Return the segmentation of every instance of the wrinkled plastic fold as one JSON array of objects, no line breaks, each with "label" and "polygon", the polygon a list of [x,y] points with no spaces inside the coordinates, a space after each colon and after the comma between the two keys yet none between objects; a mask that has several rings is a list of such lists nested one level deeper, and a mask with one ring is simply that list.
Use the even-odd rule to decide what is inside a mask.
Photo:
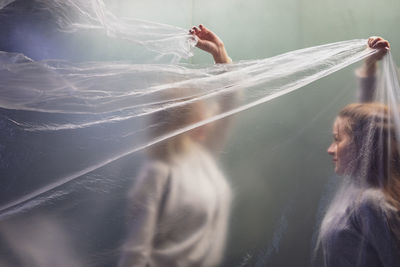
[{"label": "wrinkled plastic fold", "polygon": [[[366,48],[366,40],[354,40],[304,49],[265,59],[227,64],[220,64],[203,67],[184,65],[151,64],[141,65],[124,62],[95,62],[76,64],[56,60],[36,62],[19,54],[1,53],[1,89],[0,106],[7,110],[25,111],[32,114],[43,114],[43,116],[23,116],[16,119],[12,114],[4,117],[26,135],[37,136],[41,133],[59,138],[65,134],[76,134],[80,137],[76,144],[71,144],[77,148],[83,139],[92,140],[97,138],[86,133],[98,129],[110,133],[107,141],[111,145],[107,151],[97,155],[89,165],[78,169],[76,163],[69,167],[65,166],[64,174],[58,174],[53,178],[57,182],[52,186],[46,187],[46,191],[72,180],[125,156],[190,130],[245,110],[295,90],[371,55],[374,51]],[[155,129],[161,122],[150,123],[152,116],[164,111],[181,109],[200,102],[219,107],[207,117],[172,130],[162,132],[149,139],[147,128]],[[61,145],[53,144],[52,148],[60,157],[65,147]],[[32,196],[46,192],[39,191]],[[3,210],[9,206],[3,206]]]}]

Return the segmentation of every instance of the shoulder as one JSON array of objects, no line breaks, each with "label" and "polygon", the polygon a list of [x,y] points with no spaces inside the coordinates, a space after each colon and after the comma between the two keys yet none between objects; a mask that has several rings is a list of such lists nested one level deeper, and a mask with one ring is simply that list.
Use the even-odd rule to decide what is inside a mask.
[{"label": "shoulder", "polygon": [[146,177],[144,176],[151,177],[158,177],[163,178],[167,176],[168,176],[170,167],[167,163],[160,160],[150,160],[145,163],[140,173],[139,177]]},{"label": "shoulder", "polygon": [[153,194],[157,194],[163,190],[167,183],[170,171],[170,166],[166,163],[162,161],[156,160],[150,160],[144,164],[131,189],[128,194],[130,199],[135,195],[149,194],[149,193]]},{"label": "shoulder", "polygon": [[378,213],[383,212],[384,209],[387,204],[384,194],[381,190],[377,189],[368,189],[364,191],[363,191],[359,197],[358,201],[356,201],[357,209],[356,209],[359,213],[363,213],[378,212]]},{"label": "shoulder", "polygon": [[375,189],[368,189],[363,192],[358,199],[355,204],[354,213],[354,217],[355,221],[359,226],[362,230],[366,230],[374,228],[382,228],[387,229],[388,227],[387,221],[388,210],[390,206],[387,202],[385,198],[384,194],[381,190]]}]

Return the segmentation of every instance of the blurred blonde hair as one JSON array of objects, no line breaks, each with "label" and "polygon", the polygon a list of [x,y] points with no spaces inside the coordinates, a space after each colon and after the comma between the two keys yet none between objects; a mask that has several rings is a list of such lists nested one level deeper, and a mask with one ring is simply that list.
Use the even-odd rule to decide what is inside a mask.
[{"label": "blurred blonde hair", "polygon": [[[174,91],[164,95],[164,99],[168,99],[165,101],[174,104],[151,114],[149,123],[151,126],[149,132],[149,138],[152,139],[168,134],[201,121],[212,116],[216,113],[215,107],[205,100],[195,100],[194,95],[185,96],[185,90],[177,87]],[[170,161],[174,156],[182,154],[190,150],[199,141],[194,139],[195,133],[205,132],[208,126],[204,125],[177,135],[151,146],[148,150],[150,157],[165,161]]]}]

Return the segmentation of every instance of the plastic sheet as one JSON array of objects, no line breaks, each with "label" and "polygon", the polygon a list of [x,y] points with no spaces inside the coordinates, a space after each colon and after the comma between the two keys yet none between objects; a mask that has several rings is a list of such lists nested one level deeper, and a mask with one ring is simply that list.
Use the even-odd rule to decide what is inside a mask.
[{"label": "plastic sheet", "polygon": [[[47,143],[52,152],[50,160],[58,162],[65,156],[65,144],[58,139],[66,135],[79,135],[67,145],[72,152],[85,144],[95,149],[99,148],[97,142],[107,141],[100,146],[107,147],[102,153],[98,152],[82,166],[74,161],[54,170],[54,183],[16,202],[2,207],[3,210],[86,174],[118,159],[172,137],[221,119],[288,93],[370,55],[374,51],[365,48],[366,40],[354,40],[296,51],[264,60],[248,61],[223,65],[208,66],[203,68],[187,65],[137,65],[130,63],[108,63],[96,62],[76,64],[54,61],[35,62],[19,54],[3,53],[1,105],[3,109],[21,111],[24,115],[3,115],[6,121],[21,131],[26,138],[42,138],[43,134],[55,139],[54,144]],[[188,122],[179,122],[179,127],[165,125],[159,121],[154,122],[153,117],[166,111],[179,112],[187,107],[191,107],[197,103],[213,106],[214,111],[204,118]],[[108,134],[102,138],[92,134],[98,129]],[[44,116],[30,116],[38,113]],[[165,126],[169,130],[162,130]]]},{"label": "plastic sheet", "polygon": [[[23,12],[29,12],[34,17],[37,15],[35,22],[41,21],[45,25],[40,26],[40,31],[45,32],[46,27],[51,29],[50,34],[56,35],[57,32],[93,31],[103,33],[112,38],[116,38],[130,41],[141,45],[159,56],[172,55],[175,61],[181,58],[187,58],[192,56],[192,49],[196,42],[193,38],[187,35],[187,31],[173,26],[155,23],[141,20],[118,18],[105,8],[104,2],[100,0],[82,1],[14,1],[2,0],[0,4],[0,8],[6,8],[2,15],[6,18],[13,19],[20,19],[22,22],[15,23],[21,25],[26,17]],[[47,45],[43,43],[41,49]],[[48,36],[42,36],[44,39]],[[33,28],[31,23],[30,27]]]},{"label": "plastic sheet", "polygon": [[[146,265],[146,260],[155,266],[215,266],[221,263],[229,226],[229,213],[235,193],[216,160],[231,130],[234,115],[292,92],[374,54],[374,50],[367,48],[365,40],[351,40],[303,49],[264,59],[234,62],[229,64],[199,65],[176,63],[177,59],[190,57],[196,40],[184,30],[171,26],[137,20],[117,18],[109,12],[101,1],[49,1],[41,0],[26,4],[35,12],[50,14],[51,19],[57,22],[57,32],[72,32],[90,29],[102,31],[110,38],[127,40],[140,45],[158,56],[171,56],[169,64],[141,64],[131,61],[104,61],[74,62],[50,58],[40,61],[34,60],[21,53],[0,52],[0,85],[1,169],[3,186],[0,205],[1,234],[3,238],[2,251],[11,251],[3,261],[10,266],[42,266],[62,261],[61,266],[113,266],[130,262],[130,266]],[[386,57],[382,76],[385,83],[378,86],[376,101],[390,105],[394,119],[394,133],[400,134],[397,115],[399,85],[394,65],[390,57]],[[322,223],[320,238],[331,228],[327,222],[337,211],[347,207],[355,192],[339,193],[332,205]],[[98,219],[104,210],[111,214],[101,227],[112,225],[115,230],[107,238],[102,236],[104,255],[96,251]],[[0,5],[4,16],[17,12],[18,1],[2,1]],[[249,265],[261,265],[268,252],[244,262]],[[85,232],[89,233],[83,244],[76,245]],[[76,219],[85,214],[91,218],[84,222]],[[369,147],[364,153],[367,157],[375,148]],[[55,252],[43,253],[53,246]],[[95,200],[84,203],[94,195]],[[27,238],[20,232],[29,233]]]}]

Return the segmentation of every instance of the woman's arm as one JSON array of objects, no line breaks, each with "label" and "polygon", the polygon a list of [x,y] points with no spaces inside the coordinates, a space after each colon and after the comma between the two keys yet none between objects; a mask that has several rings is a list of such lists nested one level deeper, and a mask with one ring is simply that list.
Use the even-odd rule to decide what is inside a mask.
[{"label": "woman's arm", "polygon": [[[198,38],[197,47],[209,53],[213,56],[215,63],[222,64],[231,63],[232,61],[228,54],[222,41],[218,36],[203,25],[199,25],[198,27],[193,27],[189,32]],[[202,143],[211,151],[216,152],[223,146],[224,142],[227,138],[233,117],[227,117],[213,122],[208,133],[207,137]],[[214,115],[221,114],[234,108],[237,106],[239,99],[239,90],[224,93],[218,96],[216,101],[218,106],[217,110],[217,114],[211,114]],[[220,75],[224,75],[223,71]]]},{"label": "woman's arm", "polygon": [[213,56],[215,63],[229,63],[232,61],[229,57],[222,41],[217,35],[208,29],[204,26],[200,24],[198,27],[194,26],[193,28],[189,30],[190,34],[197,37],[198,41],[196,46],[201,49],[209,53]]},{"label": "woman's arm", "polygon": [[382,59],[384,55],[386,55],[387,51],[390,49],[390,45],[388,41],[380,37],[370,37],[368,40],[368,46],[372,49],[376,49],[379,51],[369,57],[364,61],[362,66],[357,70],[357,74],[360,78],[360,82],[359,101],[362,102],[370,102],[374,100],[375,93],[376,89],[376,72],[377,62]]},{"label": "woman's arm", "polygon": [[148,266],[153,248],[153,242],[156,235],[159,216],[163,205],[164,195],[167,191],[168,185],[168,166],[160,162],[151,162],[143,169],[142,173],[138,178],[128,196],[128,234],[127,239],[122,249],[122,253],[118,267],[144,267]]}]

